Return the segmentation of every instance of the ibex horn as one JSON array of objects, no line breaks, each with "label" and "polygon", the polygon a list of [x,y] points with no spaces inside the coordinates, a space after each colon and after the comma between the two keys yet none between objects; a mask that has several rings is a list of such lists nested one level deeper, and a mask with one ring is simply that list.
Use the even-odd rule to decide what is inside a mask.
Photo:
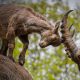
[{"label": "ibex horn", "polygon": [[72,23],[69,28],[69,32],[70,31],[73,25],[73,23]]},{"label": "ibex horn", "polygon": [[62,20],[62,26],[66,25],[68,16],[69,13],[73,11],[74,10],[69,10],[64,16]]}]

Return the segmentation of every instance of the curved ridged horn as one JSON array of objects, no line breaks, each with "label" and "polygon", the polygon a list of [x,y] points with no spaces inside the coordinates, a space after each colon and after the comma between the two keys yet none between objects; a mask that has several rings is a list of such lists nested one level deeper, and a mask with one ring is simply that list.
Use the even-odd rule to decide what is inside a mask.
[{"label": "curved ridged horn", "polygon": [[62,20],[62,26],[60,27],[62,27],[67,24],[67,20],[69,13],[73,11],[74,10],[69,10],[64,16]]},{"label": "curved ridged horn", "polygon": [[67,18],[68,18],[69,13],[73,11],[74,10],[69,10],[64,16],[62,20],[63,21]]},{"label": "curved ridged horn", "polygon": [[[71,36],[73,37],[75,33],[75,28],[72,32]],[[70,31],[73,25],[73,23],[72,23],[69,28],[69,32]]]},{"label": "curved ridged horn", "polygon": [[73,25],[73,23],[72,23],[69,28],[69,32],[70,31]]}]

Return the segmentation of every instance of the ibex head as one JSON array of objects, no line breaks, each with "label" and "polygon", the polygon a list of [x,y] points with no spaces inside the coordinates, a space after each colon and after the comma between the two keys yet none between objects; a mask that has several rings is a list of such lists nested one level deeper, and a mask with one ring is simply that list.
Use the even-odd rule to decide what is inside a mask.
[{"label": "ibex head", "polygon": [[61,41],[60,36],[58,32],[59,24],[61,22],[57,22],[54,28],[53,26],[51,30],[44,31],[42,34],[42,38],[40,42],[40,47],[44,48],[45,47],[49,45],[51,45],[55,47],[60,45],[61,43]]}]

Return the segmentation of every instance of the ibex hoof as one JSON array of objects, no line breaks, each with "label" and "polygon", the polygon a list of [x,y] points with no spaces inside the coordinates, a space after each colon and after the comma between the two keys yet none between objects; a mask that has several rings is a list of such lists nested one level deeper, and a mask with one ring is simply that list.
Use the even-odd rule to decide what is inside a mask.
[{"label": "ibex hoof", "polygon": [[19,63],[22,67],[23,66],[25,62],[25,58],[20,55],[19,58]]}]

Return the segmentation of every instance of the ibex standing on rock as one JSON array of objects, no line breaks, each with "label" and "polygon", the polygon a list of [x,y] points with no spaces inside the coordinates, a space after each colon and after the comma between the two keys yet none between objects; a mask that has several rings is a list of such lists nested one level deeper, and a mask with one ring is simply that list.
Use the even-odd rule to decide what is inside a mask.
[{"label": "ibex standing on rock", "polygon": [[67,48],[66,51],[69,52],[69,56],[74,62],[78,64],[78,66],[80,71],[80,50],[76,45],[72,38],[69,28],[67,26],[67,22],[68,14],[74,10],[71,10],[67,12],[64,16],[62,20],[61,29],[62,34],[62,38],[63,40],[62,41],[65,47]]},{"label": "ibex standing on rock", "polygon": [[[57,31],[58,29],[58,27],[55,27],[46,20],[46,18],[45,18],[41,15],[35,12],[30,8],[27,8],[22,6],[14,5],[7,4],[5,5],[0,5],[0,38],[1,38],[3,42],[1,50],[0,54],[1,52],[4,56],[5,55],[8,55],[9,58],[13,60],[14,60],[13,57],[13,51],[15,47],[15,37],[17,37],[22,41],[24,45],[23,44],[23,49],[21,53],[20,52],[19,60],[19,64],[22,65],[24,64],[25,60],[25,56],[26,50],[28,47],[29,42],[28,37],[28,35],[34,32],[36,32],[40,34],[41,34],[41,38],[40,45],[41,47],[45,47],[51,44],[54,46],[56,46],[60,45],[61,41],[60,43],[60,36],[59,36]],[[8,50],[8,54],[7,54],[7,49]],[[6,54],[4,54],[5,53],[6,53]]]}]

